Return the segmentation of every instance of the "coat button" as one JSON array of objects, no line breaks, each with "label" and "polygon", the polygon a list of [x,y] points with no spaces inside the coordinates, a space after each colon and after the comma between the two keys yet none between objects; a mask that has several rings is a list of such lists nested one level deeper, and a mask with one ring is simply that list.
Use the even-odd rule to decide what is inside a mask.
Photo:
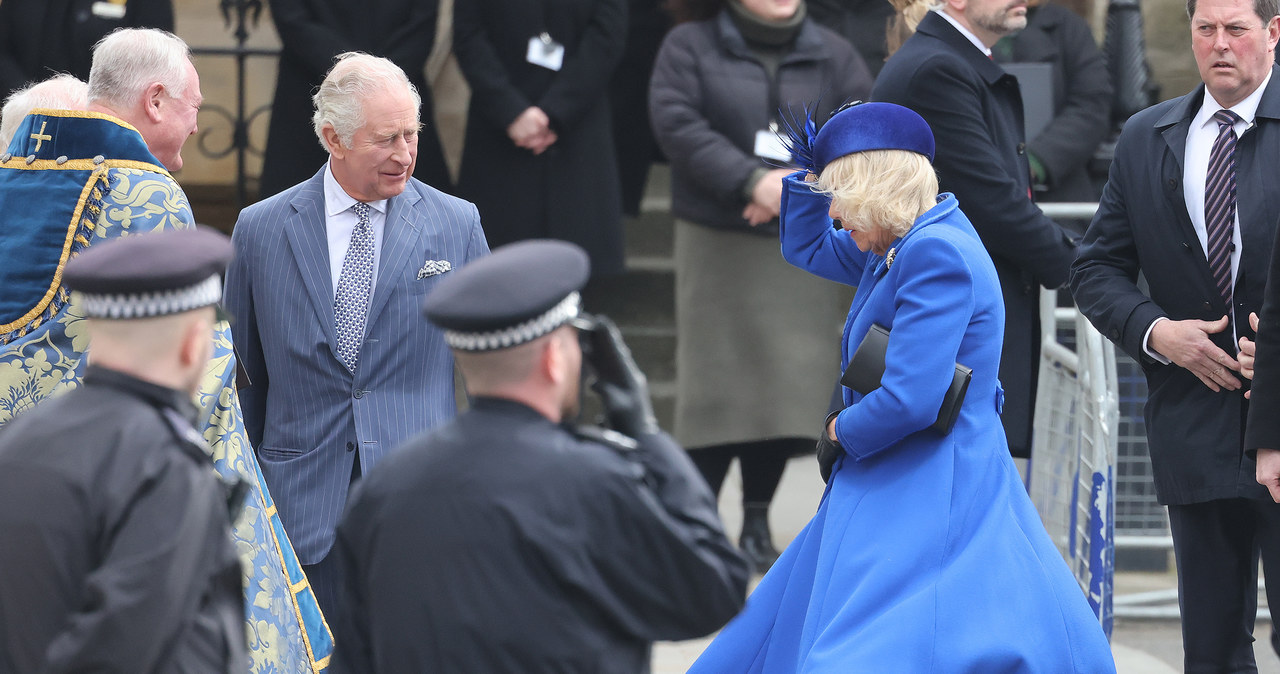
[{"label": "coat button", "polygon": [[65,164],[69,159],[66,155],[61,155],[56,160],[56,164],[61,165]]},{"label": "coat button", "polygon": [[361,389],[356,389],[353,393],[354,397],[358,399],[362,398],[365,394],[365,390]]},{"label": "coat button", "polygon": [[1018,143],[1016,150],[1018,155],[1025,155],[1025,143]]},{"label": "coat button", "polygon": [[348,452],[354,451],[356,445],[352,442],[347,442],[346,444],[346,448]]},{"label": "coat button", "polygon": [[31,164],[36,160],[36,154],[32,154],[26,157],[26,164],[30,165]]},{"label": "coat button", "polygon": [[1178,180],[1175,178],[1170,178],[1167,182],[1170,189],[1175,189],[1178,185]]},{"label": "coat button", "polygon": [[9,161],[12,157],[12,154],[8,153],[6,153],[1,156],[0,157],[0,163],[4,163]]},{"label": "coat button", "polygon": [[100,165],[105,161],[105,157],[102,155],[97,155],[93,157],[92,162],[95,165]]},{"label": "coat button", "polygon": [[1114,341],[1118,341],[1120,337],[1118,330],[1113,328],[1109,332],[1108,336],[1110,340]]},{"label": "coat button", "polygon": [[1206,312],[1211,310],[1212,308],[1211,304],[1208,302],[1204,302],[1202,305],[1203,310],[1207,311]]}]

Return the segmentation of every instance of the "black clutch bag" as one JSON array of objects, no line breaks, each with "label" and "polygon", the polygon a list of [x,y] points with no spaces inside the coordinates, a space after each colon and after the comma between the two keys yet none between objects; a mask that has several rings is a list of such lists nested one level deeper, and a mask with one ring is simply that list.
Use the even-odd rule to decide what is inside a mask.
[{"label": "black clutch bag", "polygon": [[[857,348],[840,380],[841,384],[864,395],[880,387],[885,368],[885,363],[889,334],[889,330],[878,324],[873,324],[862,342]],[[972,369],[957,363],[951,384],[943,400],[938,416],[931,429],[943,435],[949,433],[957,418],[972,375]]]}]

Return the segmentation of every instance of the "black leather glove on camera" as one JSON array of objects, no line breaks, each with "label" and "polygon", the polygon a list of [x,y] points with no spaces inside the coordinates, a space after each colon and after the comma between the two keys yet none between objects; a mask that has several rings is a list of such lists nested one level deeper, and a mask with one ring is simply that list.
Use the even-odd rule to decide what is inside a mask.
[{"label": "black leather glove on camera", "polygon": [[816,452],[821,476],[825,484],[829,480],[833,466],[838,457],[844,453],[842,446],[837,442],[830,439],[827,429],[832,419],[838,415],[840,411],[835,411],[828,415],[823,423],[819,439],[816,446]]},{"label": "black leather glove on camera", "polygon": [[590,333],[586,360],[595,374],[595,380],[590,386],[601,398],[609,421],[614,430],[635,437],[658,432],[659,428],[652,407],[646,377],[636,364],[616,325],[606,317],[596,316],[597,325]]}]

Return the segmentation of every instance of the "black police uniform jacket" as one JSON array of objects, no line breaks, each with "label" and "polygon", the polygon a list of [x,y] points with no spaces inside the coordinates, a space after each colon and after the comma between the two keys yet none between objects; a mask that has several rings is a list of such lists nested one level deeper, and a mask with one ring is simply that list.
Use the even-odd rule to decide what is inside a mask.
[{"label": "black police uniform jacket", "polygon": [[[1237,211],[1242,247],[1233,293],[1234,306],[1228,307],[1219,293],[1184,202],[1183,165],[1188,129],[1206,94],[1203,85],[1188,94],[1147,108],[1129,119],[1121,135],[1099,209],[1084,238],[1072,271],[1071,290],[1081,311],[1097,329],[1142,365],[1149,389],[1144,413],[1157,498],[1164,505],[1185,505],[1226,498],[1268,498],[1268,491],[1255,481],[1255,463],[1244,453],[1244,425],[1250,402],[1243,397],[1249,381],[1240,390],[1212,392],[1191,372],[1174,364],[1164,365],[1146,355],[1142,342],[1149,326],[1159,317],[1214,321],[1231,311],[1238,336],[1254,338],[1247,315],[1261,310],[1280,208],[1280,183],[1275,176],[1275,157],[1280,155],[1280,66],[1273,66],[1270,80],[1259,101],[1253,125],[1240,135],[1236,148]],[[1238,352],[1230,329],[1210,336],[1214,344],[1232,356]],[[1140,289],[1136,281],[1141,272],[1149,290]],[[1275,398],[1265,397],[1252,403],[1265,405]],[[1263,406],[1261,411],[1274,416],[1274,407]],[[1267,362],[1259,352],[1258,364]]]},{"label": "black police uniform jacket", "polygon": [[523,404],[481,397],[459,418],[386,458],[360,483],[337,533],[337,545],[346,573],[346,605],[339,618],[336,672],[579,672],[597,674],[648,672],[650,641],[697,637],[719,628],[741,608],[747,575],[745,563],[724,535],[710,491],[686,455],[665,434],[646,436],[632,452],[572,434]]},{"label": "black police uniform jacket", "polygon": [[973,224],[996,267],[1007,312],[999,375],[1006,394],[1002,418],[1011,451],[1015,456],[1029,456],[1040,344],[1039,287],[1054,288],[1064,285],[1075,250],[1068,232],[1045,216],[1029,198],[1030,170],[1025,151],[1023,113],[1018,81],[985,55],[944,18],[930,11],[912,35],[884,66],[872,90],[872,99],[899,104],[918,112],[929,124],[936,139],[935,165],[942,191],[955,193],[961,209]]},{"label": "black police uniform jacket", "polygon": [[244,672],[247,668],[241,567],[232,542],[227,496],[184,411],[195,412],[181,394],[113,371],[89,367],[82,387],[21,414],[0,430],[0,672]]}]

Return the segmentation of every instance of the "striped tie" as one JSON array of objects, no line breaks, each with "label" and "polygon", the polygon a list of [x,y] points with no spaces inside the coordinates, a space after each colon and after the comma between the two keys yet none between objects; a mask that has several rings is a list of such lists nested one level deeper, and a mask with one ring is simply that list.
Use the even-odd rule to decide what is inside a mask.
[{"label": "striped tie", "polygon": [[1231,266],[1231,253],[1236,205],[1235,147],[1237,141],[1233,126],[1240,118],[1234,113],[1226,109],[1216,112],[1213,119],[1219,124],[1219,133],[1213,144],[1207,172],[1205,192],[1205,222],[1207,238],[1207,257],[1211,272],[1227,308],[1227,314],[1231,314],[1233,289]]}]

